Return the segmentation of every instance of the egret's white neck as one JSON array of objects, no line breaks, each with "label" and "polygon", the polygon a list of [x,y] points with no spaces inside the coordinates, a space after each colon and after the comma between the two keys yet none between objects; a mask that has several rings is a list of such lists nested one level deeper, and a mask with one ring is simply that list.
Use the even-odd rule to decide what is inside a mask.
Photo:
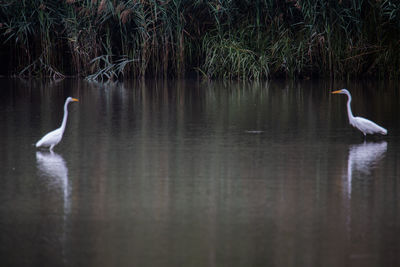
[{"label": "egret's white neck", "polygon": [[352,98],[350,94],[346,94],[348,98],[347,105],[347,109],[349,121],[352,122],[354,118],[353,114],[352,113],[351,106],[351,102]]},{"label": "egret's white neck", "polygon": [[60,129],[61,129],[62,133],[65,131],[68,114],[68,110],[67,107],[69,103],[70,102],[66,101],[64,107],[64,114],[62,122]]}]

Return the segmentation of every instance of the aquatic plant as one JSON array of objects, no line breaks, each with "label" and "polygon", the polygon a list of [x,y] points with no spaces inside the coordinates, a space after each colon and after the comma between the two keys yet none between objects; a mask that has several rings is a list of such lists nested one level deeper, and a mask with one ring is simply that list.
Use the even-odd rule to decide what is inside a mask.
[{"label": "aquatic plant", "polygon": [[197,73],[209,78],[244,79],[261,79],[275,77],[305,78],[318,77],[345,78],[368,76],[396,78],[400,75],[400,47],[397,42],[400,31],[400,6],[395,1],[385,0],[380,1],[368,0],[357,1],[293,0],[282,1],[266,0],[107,0],[0,0],[0,58],[9,64],[0,69],[1,74],[61,77],[65,75],[76,75],[98,80],[147,77],[174,77]]}]

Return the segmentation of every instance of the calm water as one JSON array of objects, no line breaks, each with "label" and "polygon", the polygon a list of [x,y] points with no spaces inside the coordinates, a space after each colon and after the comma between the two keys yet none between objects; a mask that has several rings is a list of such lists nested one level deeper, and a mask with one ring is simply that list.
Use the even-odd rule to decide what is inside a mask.
[{"label": "calm water", "polygon": [[[207,83],[193,81],[130,83],[115,85],[104,85],[68,80],[57,83],[0,79],[0,266],[400,266],[400,96],[398,84],[305,82],[301,83]],[[360,133],[348,125],[344,95],[330,95],[331,89],[349,88],[353,95],[353,112],[377,122],[388,129],[389,136],[364,139]],[[77,97],[81,102],[69,104],[70,114],[63,140],[52,155],[45,150],[37,151],[33,144],[47,132],[58,127],[62,117],[62,107],[67,96]]]}]

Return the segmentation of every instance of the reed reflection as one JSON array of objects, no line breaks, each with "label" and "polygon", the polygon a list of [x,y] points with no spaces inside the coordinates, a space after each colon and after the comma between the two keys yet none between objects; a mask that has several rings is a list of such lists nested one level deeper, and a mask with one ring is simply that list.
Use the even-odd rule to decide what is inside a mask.
[{"label": "reed reflection", "polygon": [[358,173],[362,175],[370,175],[371,171],[379,161],[383,158],[385,153],[387,149],[387,142],[383,141],[378,143],[372,142],[364,142],[363,144],[355,145],[350,146],[348,159],[347,180],[347,189],[348,197],[351,198],[353,174]]}]

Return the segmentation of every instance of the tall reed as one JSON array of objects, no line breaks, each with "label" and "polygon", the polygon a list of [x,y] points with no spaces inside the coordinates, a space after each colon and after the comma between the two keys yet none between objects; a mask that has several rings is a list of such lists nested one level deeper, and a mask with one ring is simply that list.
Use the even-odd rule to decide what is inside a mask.
[{"label": "tall reed", "polygon": [[0,70],[2,74],[61,77],[65,75],[76,75],[96,80],[149,77],[173,77],[189,75],[196,72],[208,78],[245,79],[261,79],[275,77],[305,78],[320,77],[343,78],[361,77],[398,78],[400,73],[400,47],[398,42],[400,30],[400,5],[390,0],[331,1],[321,0],[289,0],[285,1],[267,0],[125,0],[0,0],[0,58],[8,64]]}]

